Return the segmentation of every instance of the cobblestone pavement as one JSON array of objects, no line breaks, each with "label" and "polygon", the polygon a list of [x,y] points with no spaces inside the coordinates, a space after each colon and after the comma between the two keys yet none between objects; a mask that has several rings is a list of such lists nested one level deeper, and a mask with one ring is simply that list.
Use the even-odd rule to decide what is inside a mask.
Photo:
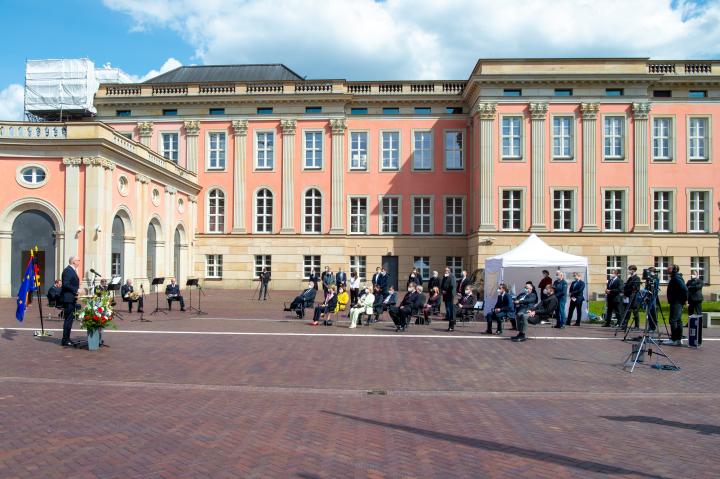
[{"label": "cobblestone pavement", "polygon": [[[209,315],[200,317],[175,311],[150,317],[152,323],[131,322],[139,316],[135,312],[103,335],[108,346],[97,352],[59,347],[59,332],[52,338],[34,338],[31,331],[39,326],[36,310],[30,310],[23,325],[14,320],[14,300],[0,300],[0,392],[0,478],[225,478],[464,477],[641,478],[720,477],[714,458],[720,445],[720,336],[713,329],[705,330],[707,340],[700,350],[672,347],[664,348],[682,368],[680,372],[659,371],[642,364],[632,375],[621,368],[630,347],[604,328],[589,326],[560,330],[543,327],[530,328],[533,340],[520,344],[480,334],[485,325],[474,323],[447,334],[442,320],[397,334],[387,321],[350,331],[345,323],[331,327],[313,327],[282,312],[282,301],[293,294],[271,291],[270,301],[249,301],[250,291],[208,292],[202,302]],[[48,320],[45,326],[56,330],[62,324]],[[148,313],[156,303],[147,299]]]}]

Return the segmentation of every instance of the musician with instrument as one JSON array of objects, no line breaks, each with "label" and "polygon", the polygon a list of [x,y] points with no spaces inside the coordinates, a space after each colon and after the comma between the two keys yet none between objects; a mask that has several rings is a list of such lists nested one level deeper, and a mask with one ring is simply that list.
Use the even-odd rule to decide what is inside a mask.
[{"label": "musician with instrument", "polygon": [[121,287],[121,294],[123,301],[128,303],[128,309],[129,313],[132,313],[132,307],[133,303],[138,302],[138,312],[141,313],[143,312],[143,299],[142,295],[134,291],[133,287],[133,283],[131,279],[128,279],[125,284]]},{"label": "musician with instrument", "polygon": [[166,287],[165,293],[166,295],[168,305],[168,309],[171,310],[173,300],[174,301],[179,301],[180,305],[180,311],[185,311],[184,298],[180,294],[180,290],[179,286],[176,282],[175,278],[171,278],[170,283]]}]

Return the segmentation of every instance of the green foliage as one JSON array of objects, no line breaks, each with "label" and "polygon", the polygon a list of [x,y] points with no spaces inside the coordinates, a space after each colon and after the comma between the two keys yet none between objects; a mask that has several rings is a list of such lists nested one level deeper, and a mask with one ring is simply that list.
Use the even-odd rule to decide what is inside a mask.
[{"label": "green foliage", "polygon": [[113,321],[112,298],[109,292],[104,292],[99,296],[83,300],[83,308],[77,313],[82,322],[82,327],[89,331],[93,331],[101,328],[105,329],[109,328],[116,329],[116,325]]}]

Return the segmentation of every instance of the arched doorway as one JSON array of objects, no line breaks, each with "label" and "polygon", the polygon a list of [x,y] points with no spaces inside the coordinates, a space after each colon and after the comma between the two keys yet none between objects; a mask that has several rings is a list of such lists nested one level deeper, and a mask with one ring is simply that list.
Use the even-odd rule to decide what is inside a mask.
[{"label": "arched doorway", "polygon": [[119,276],[124,278],[124,271],[125,253],[124,248],[125,228],[123,220],[120,216],[116,215],[113,220],[112,228],[111,259],[111,276]]},{"label": "arched doorway", "polygon": [[19,214],[12,223],[11,256],[11,292],[17,292],[23,274],[29,259],[30,250],[38,247],[37,257],[40,268],[40,277],[43,292],[51,285],[56,277],[56,239],[55,235],[56,227],[51,217],[42,211],[30,209]]}]

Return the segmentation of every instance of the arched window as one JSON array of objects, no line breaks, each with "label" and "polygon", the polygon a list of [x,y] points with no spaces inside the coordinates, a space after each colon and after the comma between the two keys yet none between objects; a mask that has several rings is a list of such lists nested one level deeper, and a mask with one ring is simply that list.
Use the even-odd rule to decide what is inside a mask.
[{"label": "arched window", "polygon": [[265,188],[263,188],[257,192],[256,199],[256,233],[272,233],[273,217],[273,196],[272,192]]},{"label": "arched window", "polygon": [[225,204],[225,195],[220,189],[212,189],[208,195],[208,233],[224,233]]},{"label": "arched window", "polygon": [[304,205],[304,233],[321,233],[322,215],[322,195],[317,189],[313,188],[305,192]]}]

